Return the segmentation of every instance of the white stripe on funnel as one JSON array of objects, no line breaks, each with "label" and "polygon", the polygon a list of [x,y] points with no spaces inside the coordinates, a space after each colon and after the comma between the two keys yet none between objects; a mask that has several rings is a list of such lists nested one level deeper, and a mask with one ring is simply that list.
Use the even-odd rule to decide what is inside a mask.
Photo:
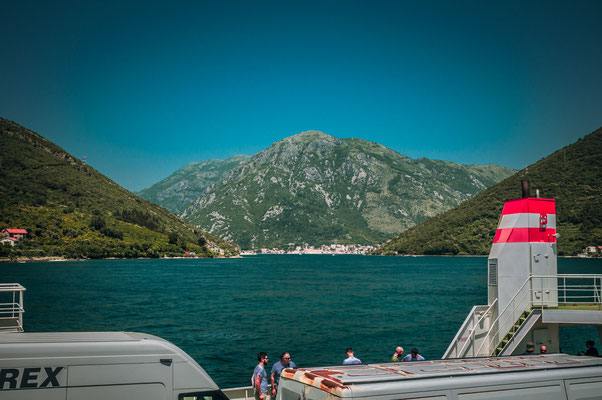
[{"label": "white stripe on funnel", "polygon": [[[521,228],[538,228],[540,225],[540,214],[532,213],[520,213],[518,214],[509,214],[503,215],[501,219],[499,224],[498,229]],[[549,229],[556,229],[556,214],[547,214],[547,223],[546,227]]]}]

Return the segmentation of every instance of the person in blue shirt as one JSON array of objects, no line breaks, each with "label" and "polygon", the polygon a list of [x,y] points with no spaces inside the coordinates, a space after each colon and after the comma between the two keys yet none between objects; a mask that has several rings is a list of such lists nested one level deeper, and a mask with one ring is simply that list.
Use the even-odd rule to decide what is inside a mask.
[{"label": "person in blue shirt", "polygon": [[418,349],[416,348],[412,348],[411,352],[404,358],[403,357],[403,361],[424,361],[425,359],[423,356],[419,355]]},{"label": "person in blue shirt", "polygon": [[267,353],[263,352],[259,352],[257,356],[259,363],[255,368],[253,373],[252,380],[252,384],[254,391],[256,400],[266,400],[267,398],[268,385],[267,378],[267,374],[264,367],[268,364],[268,358]]},{"label": "person in blue shirt", "polygon": [[352,348],[350,347],[346,349],[347,358],[343,361],[343,365],[350,365],[357,364],[361,364],[361,360],[355,357],[354,356],[354,352]]},{"label": "person in blue shirt", "polygon": [[283,369],[289,368],[293,368],[293,369],[297,368],[295,364],[291,359],[291,355],[287,352],[283,352],[280,357],[281,361],[278,362],[273,365],[271,372],[272,395],[274,399],[276,395],[281,374]]}]

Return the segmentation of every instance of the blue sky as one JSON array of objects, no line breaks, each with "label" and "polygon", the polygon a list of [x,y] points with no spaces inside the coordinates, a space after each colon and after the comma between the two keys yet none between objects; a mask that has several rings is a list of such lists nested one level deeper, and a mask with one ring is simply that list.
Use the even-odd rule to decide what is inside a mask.
[{"label": "blue sky", "polygon": [[274,142],[306,130],[320,130],[339,138],[358,137],[382,144],[413,158],[424,157],[468,164],[495,163],[520,169],[602,126],[602,1],[210,1],[109,1],[3,2],[0,29],[0,115],[30,128],[78,157],[87,156],[88,163],[129,190],[139,190],[159,181],[189,162],[259,152]]}]

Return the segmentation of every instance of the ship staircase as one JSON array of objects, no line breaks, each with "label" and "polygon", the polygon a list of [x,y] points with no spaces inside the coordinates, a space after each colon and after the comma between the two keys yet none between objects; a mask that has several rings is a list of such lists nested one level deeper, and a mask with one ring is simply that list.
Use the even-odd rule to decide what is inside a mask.
[{"label": "ship staircase", "polygon": [[[520,353],[523,349],[518,347],[536,324],[585,325],[598,325],[598,331],[602,333],[602,275],[589,275],[559,274],[552,276],[530,276],[518,290],[512,299],[503,310],[497,312],[497,298],[488,306],[474,306],[442,358],[460,358],[502,356]],[[556,286],[557,290],[549,289]]]},{"label": "ship staircase", "polygon": [[23,293],[26,289],[18,283],[9,283],[7,284],[0,284],[0,333],[13,332],[23,332],[23,315],[24,311],[23,304]]}]

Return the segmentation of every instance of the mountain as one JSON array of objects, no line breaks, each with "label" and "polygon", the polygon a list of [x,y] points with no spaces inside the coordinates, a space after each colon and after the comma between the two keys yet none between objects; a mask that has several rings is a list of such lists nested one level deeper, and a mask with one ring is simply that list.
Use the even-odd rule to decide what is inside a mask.
[{"label": "mountain", "polygon": [[467,166],[449,162],[420,159],[414,160],[378,144],[355,138],[339,139],[318,131],[308,131],[281,140],[228,172],[221,181],[210,188],[181,214],[182,218],[217,235],[237,242],[244,248],[276,247],[283,248],[293,244],[319,245],[337,241],[341,243],[374,244],[461,203],[487,187],[514,173],[512,169],[494,165]]},{"label": "mountain", "polygon": [[155,184],[136,193],[138,195],[143,198],[166,208],[170,211],[176,214],[180,213],[193,201],[199,198],[206,190],[210,185],[220,180],[224,174],[244,161],[248,160],[251,156],[243,155],[235,155],[225,160],[215,159],[189,163],[165,179]]},{"label": "mountain", "polygon": [[7,228],[22,228],[29,232],[26,239],[21,239],[14,248],[0,246],[0,256],[62,256],[72,258],[180,256],[189,251],[207,257],[236,254],[238,250],[236,245],[199,230],[161,207],[139,198],[43,137],[11,121],[0,118],[0,230]]},{"label": "mountain", "polygon": [[540,190],[540,197],[556,199],[557,231],[560,235],[558,242],[558,255],[576,255],[589,245],[602,245],[602,128],[559,150],[514,175],[491,187],[455,208],[428,220],[390,240],[377,250],[374,254],[487,254],[493,240],[504,201],[521,197],[521,180],[526,179],[530,181],[532,197],[536,195],[536,189]]}]

